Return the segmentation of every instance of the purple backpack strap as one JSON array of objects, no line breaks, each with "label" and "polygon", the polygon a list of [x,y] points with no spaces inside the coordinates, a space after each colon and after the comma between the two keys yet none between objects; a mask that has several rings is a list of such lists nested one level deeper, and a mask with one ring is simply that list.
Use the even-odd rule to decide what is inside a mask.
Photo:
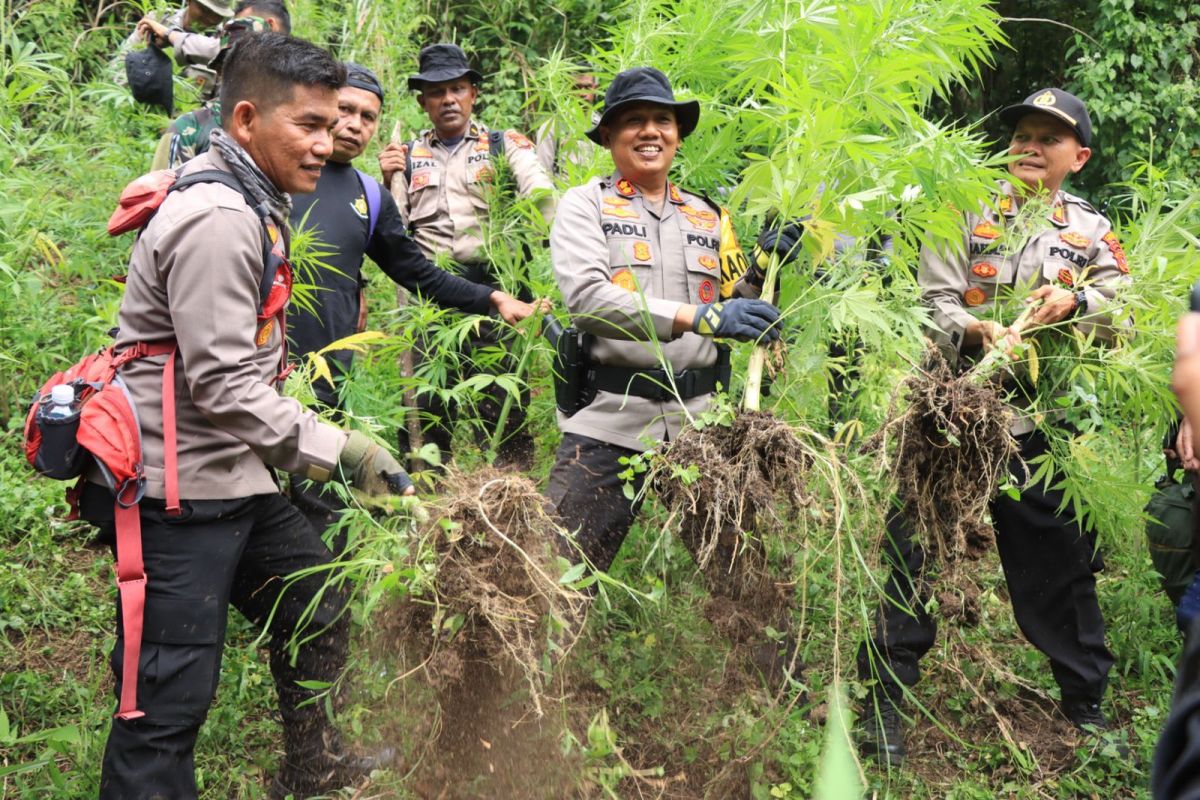
[{"label": "purple backpack strap", "polygon": [[368,210],[368,243],[372,239],[380,211],[381,201],[381,191],[380,184],[373,178],[360,170],[355,169],[363,188]]}]

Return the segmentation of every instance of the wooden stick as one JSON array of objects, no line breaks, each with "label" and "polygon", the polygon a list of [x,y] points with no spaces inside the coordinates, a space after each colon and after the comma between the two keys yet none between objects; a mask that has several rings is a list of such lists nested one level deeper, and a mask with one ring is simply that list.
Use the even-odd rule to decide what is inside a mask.
[{"label": "wooden stick", "polygon": [[[405,419],[410,451],[420,450],[423,445],[423,439],[415,390],[411,384],[415,371],[412,349],[407,349],[399,356],[399,369],[407,384],[402,396],[406,408]],[[392,129],[390,139],[391,144],[401,145],[404,143],[401,121],[397,120]],[[402,308],[408,305],[409,301],[408,291],[402,286],[397,286],[397,307]],[[390,192],[399,205],[403,190],[399,181],[393,176]],[[409,459],[409,465],[412,470],[417,471],[424,467],[423,462],[414,455]]]}]

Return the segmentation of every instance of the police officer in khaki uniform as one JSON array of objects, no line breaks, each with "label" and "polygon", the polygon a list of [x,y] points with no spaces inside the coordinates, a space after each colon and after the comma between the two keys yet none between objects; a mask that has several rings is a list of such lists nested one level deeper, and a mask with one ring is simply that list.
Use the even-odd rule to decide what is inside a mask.
[{"label": "police officer in khaki uniform", "polygon": [[[952,357],[975,358],[996,344],[1012,347],[1022,336],[994,317],[993,304],[998,294],[1025,293],[1025,302],[1034,307],[1030,327],[1066,324],[1106,342],[1126,320],[1113,298],[1130,282],[1125,254],[1108,220],[1087,202],[1060,189],[1065,178],[1081,170],[1091,155],[1092,124],[1083,101],[1060,89],[1050,87],[1001,112],[1001,119],[1014,128],[1008,152],[1021,158],[1008,164],[1012,179],[1001,183],[993,205],[965,214],[962,243],[942,251],[923,248],[917,279],[932,313],[934,338]],[[1063,493],[1030,483],[1022,487],[1019,500],[1001,493],[991,504],[997,544],[1018,625],[1033,645],[1046,654],[1061,692],[1061,710],[1076,727],[1105,727],[1100,705],[1113,659],[1105,643],[1105,626],[1096,595],[1094,572],[1101,566],[1093,535],[1084,533],[1068,511],[1060,511]],[[918,660],[933,645],[937,627],[919,587],[926,559],[910,528],[896,515],[889,520],[885,553],[893,568],[874,637],[859,650],[859,669],[862,680],[874,680],[873,705],[865,716],[863,750],[896,765],[905,757],[900,707],[904,686],[913,686],[919,678]],[[1011,429],[1025,463],[1046,452],[1048,445],[1027,413],[1015,407],[1017,419]],[[1048,220],[1029,235],[1003,236],[1022,221],[1017,212],[1032,197],[1048,206]],[[1025,473],[1016,462],[1009,472],[1018,476]]]},{"label": "police officer in khaki uniform", "polygon": [[[346,80],[345,69],[320,47],[267,32],[241,41],[229,57],[221,96],[227,113],[209,151],[183,167],[181,179],[204,172],[203,180],[170,192],[136,239],[119,316],[118,349],[157,344],[171,348],[171,353],[132,361],[119,372],[137,411],[144,452],[146,495],[139,507],[146,584],[143,639],[136,694],[144,717],[114,719],[105,752],[99,791],[104,800],[144,798],[196,799],[193,748],[216,690],[230,604],[270,633],[268,647],[283,729],[284,757],[269,794],[271,798],[323,796],[366,775],[379,761],[354,757],[341,746],[335,729],[308,682],[333,683],[346,663],[348,624],[343,593],[327,588],[320,574],[285,582],[290,574],[328,564],[333,558],[318,534],[279,491],[275,468],[323,481],[339,476],[367,493],[411,491],[411,483],[396,460],[360,432],[340,431],[280,392],[279,375],[286,353],[284,323],[291,282],[286,256],[289,192],[311,192],[331,151],[339,89]],[[114,533],[112,496],[101,484],[89,481],[82,492],[81,512],[111,543]],[[118,697],[126,680],[121,659],[123,631],[119,630],[112,663]]]},{"label": "police officer in khaki uniform", "polygon": [[[763,274],[746,266],[726,213],[703,197],[686,192],[669,181],[668,174],[680,142],[695,129],[700,111],[697,101],[677,102],[665,74],[644,66],[618,74],[607,91],[604,113],[587,137],[611,152],[616,172],[567,191],[560,202],[551,237],[552,262],[567,308],[588,346],[585,362],[563,368],[555,378],[566,385],[570,369],[583,376],[575,395],[559,391],[559,424],[563,434],[546,492],[583,554],[599,570],[609,569],[633,521],[641,501],[625,497],[619,460],[678,437],[688,414],[696,415],[708,407],[718,384],[728,385],[728,362],[713,338],[771,341],[778,338],[778,309],[757,297]],[[708,575],[713,591],[722,591],[720,576]],[[559,335],[559,352],[565,337],[576,336],[572,328]],[[710,572],[725,572],[727,563]]]},{"label": "police officer in khaki uniform", "polygon": [[[503,154],[520,195],[542,197],[537,206],[548,221],[554,213],[551,179],[540,166],[531,141],[516,130],[492,131],[471,118],[482,76],[469,65],[465,53],[455,44],[436,44],[424,48],[419,55],[419,72],[408,79],[409,88],[418,92],[417,100],[434,125],[408,144],[389,143],[379,157],[384,186],[389,187],[414,240],[429,260],[448,257],[454,264],[453,270],[469,281],[501,288],[484,252],[481,226],[488,218],[488,194],[495,172],[490,159]],[[497,463],[514,463],[526,468],[532,465],[533,439],[524,429],[524,399],[511,410]],[[425,434],[441,448],[444,461],[449,458],[452,431],[457,413],[432,393],[419,396],[418,404],[427,421]],[[464,367],[456,377],[463,380],[475,369],[469,366],[474,350],[495,345],[501,339],[497,327],[488,324],[469,340],[459,355]],[[478,410],[485,421],[495,427],[506,393],[494,384]],[[478,438],[482,444],[490,434],[490,430]]]}]

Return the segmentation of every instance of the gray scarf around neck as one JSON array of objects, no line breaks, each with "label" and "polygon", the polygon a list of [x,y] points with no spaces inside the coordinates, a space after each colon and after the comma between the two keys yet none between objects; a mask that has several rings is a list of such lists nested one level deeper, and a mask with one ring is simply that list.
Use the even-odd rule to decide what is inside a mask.
[{"label": "gray scarf around neck", "polygon": [[293,202],[288,194],[280,191],[262,171],[247,152],[224,129],[218,128],[211,132],[210,142],[219,152],[248,193],[258,204],[265,204],[275,222],[281,227],[286,226]]}]

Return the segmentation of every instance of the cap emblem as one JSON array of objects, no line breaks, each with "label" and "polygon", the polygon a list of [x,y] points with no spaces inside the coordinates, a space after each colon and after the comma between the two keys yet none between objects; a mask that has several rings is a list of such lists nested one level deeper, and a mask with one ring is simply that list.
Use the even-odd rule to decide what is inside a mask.
[{"label": "cap emblem", "polygon": [[1054,106],[1056,103],[1056,98],[1052,91],[1048,90],[1034,99],[1033,104],[1039,106]]}]

